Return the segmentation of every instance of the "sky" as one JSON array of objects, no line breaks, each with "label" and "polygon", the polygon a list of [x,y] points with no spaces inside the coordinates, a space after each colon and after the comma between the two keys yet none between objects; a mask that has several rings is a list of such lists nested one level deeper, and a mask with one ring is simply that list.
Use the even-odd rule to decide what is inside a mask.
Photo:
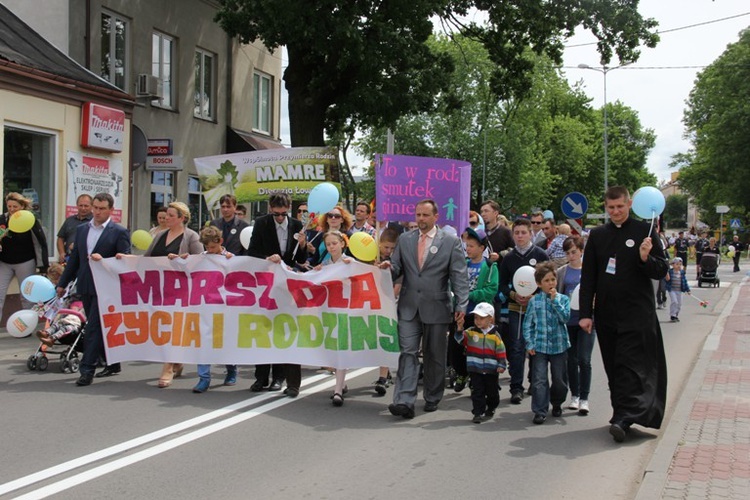
[{"label": "sky", "polygon": [[[750,26],[750,2],[746,0],[641,0],[639,10],[644,17],[655,18],[659,23],[658,31],[676,30],[661,34],[661,41],[654,49],[643,48],[638,62],[623,68],[609,70],[607,77],[607,102],[618,100],[638,112],[643,127],[653,129],[656,135],[656,143],[647,160],[647,167],[660,181],[668,181],[675,170],[668,167],[673,154],[688,151],[690,144],[683,138],[684,130],[682,119],[686,101],[699,71],[719,57],[729,44],[737,41],[740,31]],[[579,63],[600,68],[598,52],[591,43],[595,37],[582,30],[568,41],[564,56],[563,71],[571,85],[580,81],[596,109],[603,105],[604,77],[600,72],[578,68]],[[290,144],[286,90],[282,89],[281,114],[281,141],[286,145]],[[366,166],[369,160],[350,155],[350,164],[355,167],[353,175],[361,174],[360,166]],[[612,60],[611,67],[617,66],[617,60]],[[286,65],[286,53],[284,53],[282,64]]]}]

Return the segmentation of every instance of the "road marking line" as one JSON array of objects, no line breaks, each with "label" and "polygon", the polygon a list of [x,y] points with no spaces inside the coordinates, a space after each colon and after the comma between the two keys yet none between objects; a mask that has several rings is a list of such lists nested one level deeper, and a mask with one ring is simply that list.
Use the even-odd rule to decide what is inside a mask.
[{"label": "road marking line", "polygon": [[[43,470],[0,485],[0,496],[72,470],[143,445],[215,419],[220,418],[227,414],[234,412],[278,396],[276,392],[269,393],[242,401],[188,420],[98,451]],[[328,377],[328,374],[318,374],[303,380],[302,387],[314,384]]]},{"label": "road marking line", "polygon": [[[152,447],[102,465],[17,497],[16,500],[43,499],[99,477],[173,449],[201,438],[238,424],[269,411],[294,402],[298,398],[280,398],[261,407],[256,408],[178,437]],[[329,388],[335,386],[335,380],[330,380],[320,384],[304,393],[300,393],[300,398],[308,396]],[[373,368],[362,368],[350,373],[351,377],[357,377],[375,369]]]}]

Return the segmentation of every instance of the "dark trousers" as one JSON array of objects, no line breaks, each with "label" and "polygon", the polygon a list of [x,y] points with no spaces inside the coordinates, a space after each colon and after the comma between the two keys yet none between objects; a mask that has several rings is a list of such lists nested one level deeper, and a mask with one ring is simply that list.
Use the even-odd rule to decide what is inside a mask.
[{"label": "dark trousers", "polygon": [[[448,343],[448,363],[454,370],[457,376],[464,377],[468,375],[466,364],[465,347],[455,339],[455,323],[453,323],[449,332]],[[464,328],[469,328],[466,324]]]},{"label": "dark trousers", "polygon": [[526,357],[525,352],[525,343],[521,331],[521,325],[523,321],[523,317],[519,312],[510,311],[508,329],[502,331],[501,336],[506,348],[506,353],[508,361],[508,366],[510,374],[510,394],[522,393],[524,389],[523,385],[525,364]]},{"label": "dark trousers", "polygon": [[593,330],[590,334],[581,329],[578,325],[567,325],[568,332],[571,345],[568,351],[567,364],[569,387],[572,396],[576,396],[583,400],[588,400],[592,377],[591,358],[596,336]]},{"label": "dark trousers", "polygon": [[95,371],[99,359],[105,356],[104,348],[98,304],[98,299],[96,295],[83,295],[82,300],[87,320],[85,330],[83,354],[79,370],[81,375],[93,375]]},{"label": "dark trousers", "polygon": [[264,386],[269,384],[269,376],[272,372],[273,380],[282,380],[285,378],[285,374],[284,367],[288,365],[280,364],[263,364],[255,366],[255,379],[263,382]]},{"label": "dark trousers", "polygon": [[494,411],[499,404],[499,389],[498,384],[499,376],[497,372],[489,373],[481,373],[471,372],[469,374],[471,382],[471,398],[473,407],[472,410],[473,415],[481,415],[488,411]]},{"label": "dark trousers", "polygon": [[739,264],[741,256],[741,251],[736,251],[733,260],[734,267],[733,268],[733,272],[739,272],[740,268],[739,269]]}]

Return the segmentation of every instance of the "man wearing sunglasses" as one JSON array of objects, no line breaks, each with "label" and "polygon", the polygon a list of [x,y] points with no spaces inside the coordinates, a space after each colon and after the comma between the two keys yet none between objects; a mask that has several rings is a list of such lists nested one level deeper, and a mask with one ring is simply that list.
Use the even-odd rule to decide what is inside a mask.
[{"label": "man wearing sunglasses", "polygon": [[[290,217],[291,201],[290,197],[284,193],[273,193],[269,199],[269,214],[256,218],[253,232],[248,250],[250,256],[268,260],[275,263],[283,263],[291,267],[296,263],[301,264],[306,261],[307,253],[305,233],[302,223],[298,220]],[[256,380],[249,389],[253,392],[260,392],[266,388],[270,391],[280,391],[285,376],[287,383],[285,394],[293,398],[299,394],[301,379],[301,365],[285,364],[278,364],[270,365],[256,365],[255,376]],[[269,386],[269,376],[273,367],[271,384]]]},{"label": "man wearing sunglasses", "polygon": [[542,247],[540,248],[546,249],[547,245],[547,237],[543,231],[544,219],[544,215],[540,212],[535,212],[530,215],[531,231],[531,240],[533,244]]}]

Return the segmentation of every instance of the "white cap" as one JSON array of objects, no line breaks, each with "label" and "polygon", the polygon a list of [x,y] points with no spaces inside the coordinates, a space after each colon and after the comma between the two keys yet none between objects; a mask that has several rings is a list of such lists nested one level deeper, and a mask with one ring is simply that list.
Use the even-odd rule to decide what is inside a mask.
[{"label": "white cap", "polygon": [[483,302],[476,305],[473,311],[468,314],[474,314],[483,317],[494,317],[495,313],[494,306],[486,302]]}]

